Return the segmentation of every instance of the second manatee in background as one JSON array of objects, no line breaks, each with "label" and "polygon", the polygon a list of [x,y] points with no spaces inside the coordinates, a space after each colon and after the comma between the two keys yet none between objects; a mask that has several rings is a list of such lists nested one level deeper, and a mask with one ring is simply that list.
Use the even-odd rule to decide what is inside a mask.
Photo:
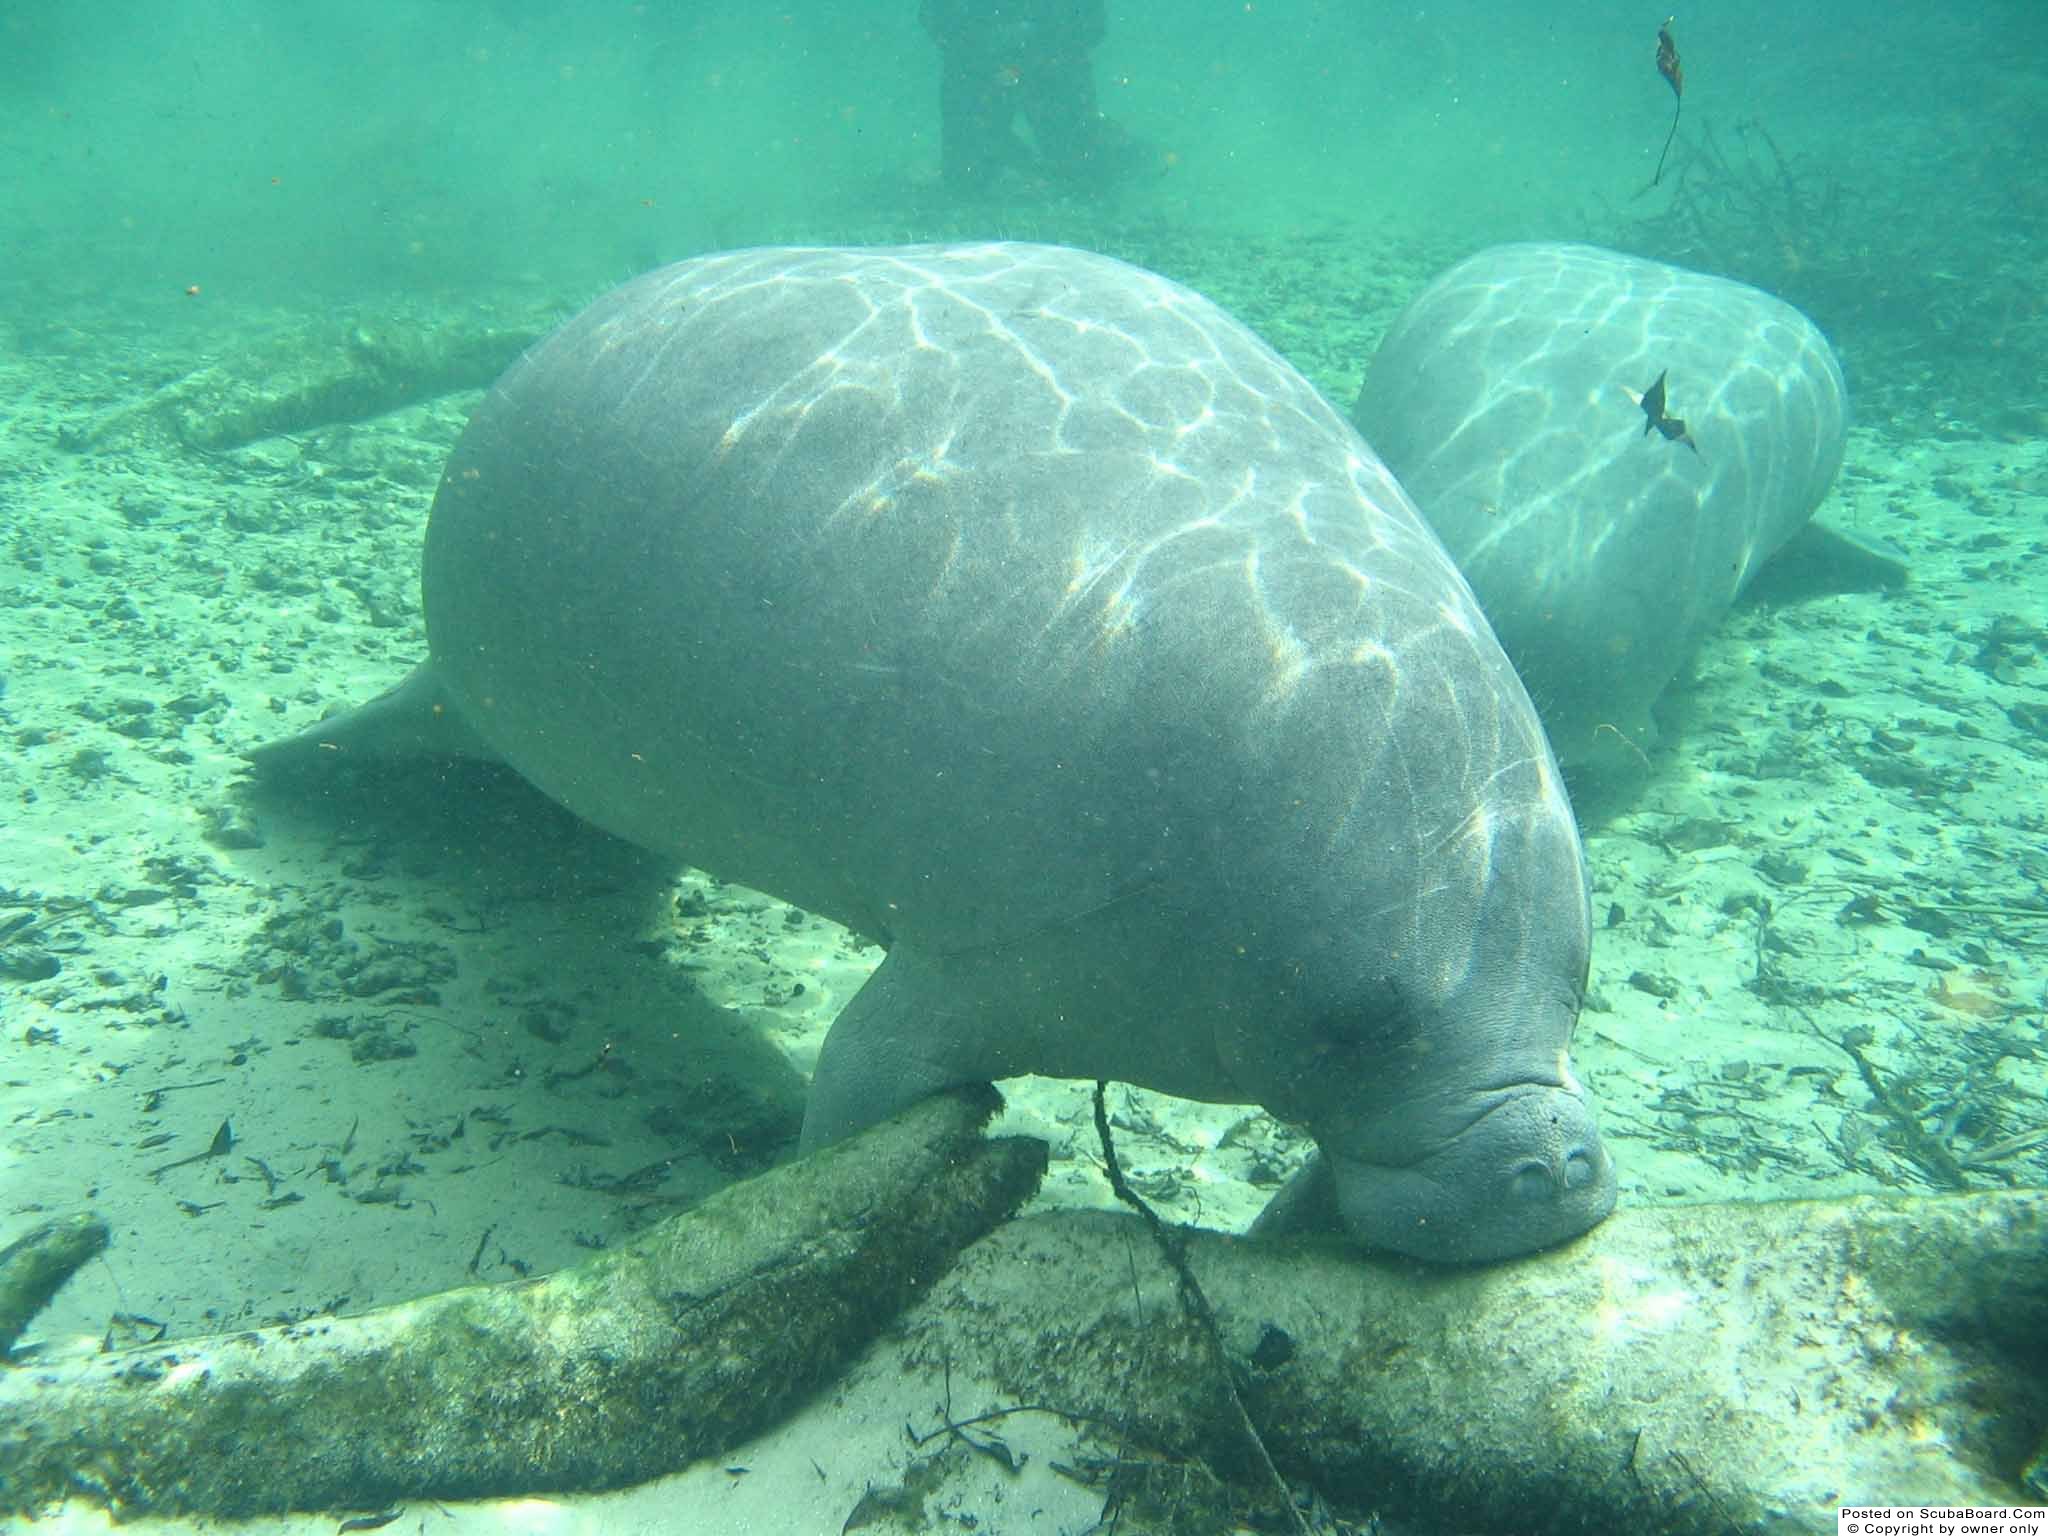
[{"label": "second manatee in background", "polygon": [[[1590,246],[1516,243],[1480,252],[1434,280],[1396,319],[1374,357],[1352,415],[1458,561],[1538,707],[1557,755],[1569,767],[1626,768],[1653,739],[1649,707],[1763,564],[1804,528],[1830,486],[1842,459],[1848,413],[1843,376],[1826,338],[1796,309],[1753,287]],[[1660,377],[1665,381],[1662,414],[1647,410]]]}]

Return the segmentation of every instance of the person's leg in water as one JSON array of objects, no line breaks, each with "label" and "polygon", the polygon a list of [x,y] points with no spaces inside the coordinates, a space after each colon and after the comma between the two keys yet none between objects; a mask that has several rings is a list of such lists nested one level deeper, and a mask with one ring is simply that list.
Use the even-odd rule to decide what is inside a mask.
[{"label": "person's leg in water", "polygon": [[944,183],[959,190],[987,186],[1003,169],[1025,163],[1027,150],[1012,128],[1018,108],[1018,72],[1014,66],[1003,66],[993,55],[975,47],[947,47],[942,54],[941,104],[941,164]]},{"label": "person's leg in water", "polygon": [[[945,182],[954,189],[983,189],[1007,171],[1038,172],[1067,184],[1101,186],[1135,171],[1142,152],[1123,131],[1100,114],[1090,54],[1106,32],[1105,0],[921,0],[920,19],[941,51],[941,162]],[[1028,146],[1013,129],[1020,113],[1030,126],[1033,143]]]},{"label": "person's leg in water", "polygon": [[1137,172],[1147,151],[1118,124],[1100,111],[1092,67],[1085,54],[1075,53],[1039,59],[1018,83],[1019,103],[1049,174],[1076,185],[1101,187],[1127,179]]},{"label": "person's leg in water", "polygon": [[1091,63],[1085,53],[1075,52],[1035,57],[1017,80],[1018,102],[1048,172],[1063,181],[1083,181],[1097,179],[1097,153],[1102,135],[1102,122]]}]

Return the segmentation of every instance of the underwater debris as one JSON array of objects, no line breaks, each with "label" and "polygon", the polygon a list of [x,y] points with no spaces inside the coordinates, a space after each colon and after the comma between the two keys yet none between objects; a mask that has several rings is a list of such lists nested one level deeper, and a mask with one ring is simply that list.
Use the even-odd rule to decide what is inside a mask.
[{"label": "underwater debris", "polygon": [[1897,1130],[1904,1154],[1934,1183],[1957,1191],[1970,1187],[1965,1170],[1945,1143],[1922,1125],[1921,1118],[1866,1057],[1857,1041],[1850,1036],[1830,1037],[1815,1027],[1815,1032],[1827,1038],[1850,1056],[1878,1109]]},{"label": "underwater debris", "polygon": [[[1912,260],[1895,252],[1882,262],[1853,234],[1859,218],[1884,219],[1888,213],[1852,196],[1835,165],[1817,157],[1786,153],[1761,119],[1743,118],[1732,125],[1733,142],[1725,145],[1708,119],[1677,165],[1667,207],[1628,230],[1629,246],[1678,264],[1727,274],[1778,295],[1811,314],[1832,333],[1862,317],[1896,315],[1902,305],[1895,268]],[[1884,393],[1897,387],[1888,380],[1873,380],[1872,387]],[[1902,206],[1894,217],[1909,218],[1911,210]]]},{"label": "underwater debris", "polygon": [[0,1374],[0,1513],[21,1513],[80,1496],[122,1517],[146,1511],[233,1516],[293,1509],[360,1509],[410,1500],[617,1487],[652,1478],[733,1446],[776,1421],[861,1348],[969,1242],[1006,1218],[1036,1187],[1047,1160],[1043,1142],[979,1136],[1000,1099],[988,1089],[934,1097],[862,1135],[729,1189],[582,1264],[537,1281],[470,1286],[372,1312],[164,1344]]},{"label": "underwater debris", "polygon": [[1658,73],[1669,83],[1674,95],[1674,114],[1653,177],[1651,187],[1658,185],[1679,122],[1683,97],[1683,67],[1670,29],[1676,16],[1667,16],[1657,35],[1655,62]]},{"label": "underwater debris", "polygon": [[4,1361],[20,1333],[77,1270],[105,1249],[111,1237],[107,1223],[97,1216],[87,1214],[42,1224],[0,1249],[0,1361]]},{"label": "underwater debris", "polygon": [[151,1170],[148,1176],[153,1180],[160,1179],[162,1175],[174,1169],[225,1156],[236,1144],[230,1120],[222,1120],[207,1148],[200,1152],[161,1165]]}]

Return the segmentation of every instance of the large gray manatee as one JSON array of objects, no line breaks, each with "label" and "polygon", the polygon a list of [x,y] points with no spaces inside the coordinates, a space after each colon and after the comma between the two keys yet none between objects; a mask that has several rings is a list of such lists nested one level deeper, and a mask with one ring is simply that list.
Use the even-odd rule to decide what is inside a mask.
[{"label": "large gray manatee", "polygon": [[991,244],[890,249],[766,249],[703,257],[648,274],[603,297],[519,361],[484,399],[448,463],[426,534],[422,587],[431,658],[391,694],[258,755],[273,762],[383,750],[499,757],[558,802],[614,834],[834,918],[885,943],[888,956],[828,1032],[804,1125],[805,1147],[838,1139],[944,1086],[1026,1073],[1124,1080],[1194,1099],[1258,1104],[1312,1132],[1342,1219],[1363,1243],[1440,1260],[1481,1260],[1550,1246],[1596,1224],[1612,1206],[1615,1176],[1566,1053],[1588,969],[1588,896],[1573,815],[1534,711],[1453,564],[1370,449],[1304,379],[1240,325],[1186,287],[1069,248]]},{"label": "large gray manatee", "polygon": [[[1457,560],[1538,706],[1555,750],[1566,764],[1623,765],[1652,738],[1648,709],[1764,562],[1801,530],[1828,490],[1843,456],[1848,407],[1840,368],[1824,336],[1798,311],[1756,288],[1581,244],[1514,244],[1482,251],[1437,278],[1399,314],[1374,356],[1352,414]],[[1663,376],[1666,413],[1685,424],[1689,439],[1655,430],[1638,400]]]}]

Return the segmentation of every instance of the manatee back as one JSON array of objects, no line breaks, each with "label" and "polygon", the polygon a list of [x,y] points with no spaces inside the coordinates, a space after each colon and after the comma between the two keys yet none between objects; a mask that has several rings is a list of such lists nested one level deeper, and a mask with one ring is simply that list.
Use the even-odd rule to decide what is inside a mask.
[{"label": "manatee back", "polygon": [[[1646,724],[1648,707],[1760,566],[1806,522],[1829,488],[1842,458],[1848,411],[1840,367],[1822,334],[1790,305],[1741,284],[1589,246],[1521,243],[1483,251],[1437,278],[1400,314],[1375,355],[1353,414],[1458,561],[1541,710],[1554,746],[1567,763],[1592,759],[1610,726],[1632,735]],[[1685,421],[1699,451],[1651,431],[1635,397],[1665,373],[1668,413]]]},{"label": "manatee back", "polygon": [[[761,250],[701,258],[646,275],[598,301],[516,365],[484,401],[451,461],[428,528],[423,585],[435,672],[471,728],[538,786],[600,826],[866,928],[950,950],[1009,938],[1131,892],[1222,868],[1253,887],[1313,877],[1356,856],[1347,838],[1381,844],[1358,900],[1405,901],[1418,880],[1416,846],[1458,824],[1507,764],[1546,758],[1526,702],[1450,561],[1371,452],[1300,376],[1241,326],[1186,288],[1106,258],[1054,247],[983,245],[876,250]],[[1393,794],[1389,802],[1361,824],[1359,796]]]}]

